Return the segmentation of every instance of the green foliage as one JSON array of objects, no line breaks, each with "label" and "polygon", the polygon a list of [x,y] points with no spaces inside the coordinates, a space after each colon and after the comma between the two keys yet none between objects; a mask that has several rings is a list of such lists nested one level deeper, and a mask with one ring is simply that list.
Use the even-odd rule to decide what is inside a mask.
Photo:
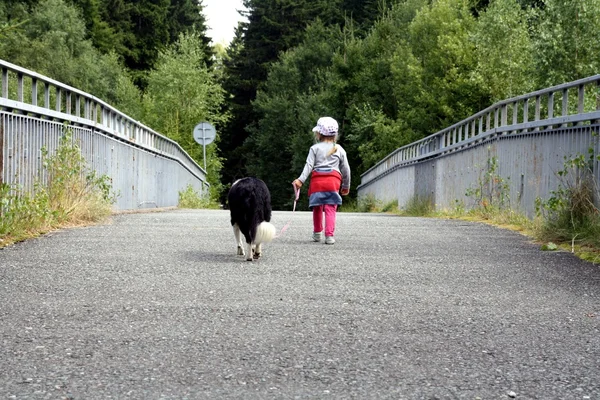
[{"label": "green foliage", "polygon": [[476,185],[467,189],[465,195],[473,199],[474,203],[472,208],[482,215],[490,217],[493,214],[506,209],[510,209],[509,183],[498,174],[498,161],[496,157],[492,157],[488,159],[486,167],[482,169]]},{"label": "green foliage", "polygon": [[[281,56],[281,62],[291,63],[283,60],[287,50],[300,46],[306,49],[307,45],[316,50],[312,57],[318,59],[329,58],[333,55],[332,48],[338,45],[337,39],[330,46],[317,39],[322,45],[323,50],[318,50],[318,46],[311,46],[307,38],[311,35],[311,26],[320,24],[333,30],[342,31],[341,26],[346,26],[348,31],[355,29],[351,18],[357,17],[361,25],[355,28],[362,32],[370,26],[377,10],[378,0],[357,1],[351,0],[285,0],[274,2],[270,0],[245,0],[244,4],[247,9],[248,22],[242,23],[230,48],[229,57],[225,62],[224,89],[232,95],[228,100],[227,108],[232,112],[232,119],[222,128],[221,154],[226,158],[222,182],[229,184],[239,178],[252,173],[263,166],[248,165],[248,161],[252,160],[248,155],[254,148],[256,140],[252,137],[249,141],[245,139],[259,133],[264,120],[262,112],[265,100],[254,101],[263,90],[262,86],[268,80],[273,81],[273,77],[269,78],[269,70]],[[323,88],[293,85],[287,92],[298,91],[297,100],[307,98],[311,108],[318,102],[323,103],[320,93],[324,92]],[[287,132],[291,113],[301,114],[307,107],[297,110],[291,109],[281,116],[280,124],[282,132]],[[319,112],[334,116],[338,112],[321,103]],[[310,66],[303,64],[296,67],[305,75],[311,75]],[[312,114],[298,117],[304,119],[315,119]],[[290,105],[298,102],[289,100],[289,96],[284,95]],[[299,124],[300,129],[306,129],[309,125]],[[275,93],[271,92],[267,95],[272,97],[275,102]],[[273,153],[268,153],[268,158],[278,156]],[[312,59],[307,56],[303,59],[308,62]],[[282,151],[280,145],[277,149],[275,153]],[[322,64],[317,64],[314,69],[320,68]],[[288,80],[286,76],[279,74],[283,79]],[[294,153],[294,158],[303,156]],[[309,149],[303,148],[301,152],[304,153]],[[319,74],[323,80],[326,75]],[[289,65],[285,68],[297,68]],[[285,185],[279,183],[280,189]],[[274,86],[270,82],[267,86]]]},{"label": "green foliage", "polygon": [[333,92],[333,103],[339,114],[343,115],[345,123],[344,135],[348,144],[346,149],[352,162],[353,170],[359,174],[365,171],[390,152],[401,146],[409,143],[418,137],[401,114],[402,103],[413,89],[413,82],[403,85],[405,74],[398,71],[406,67],[406,58],[398,55],[404,51],[408,51],[409,23],[427,2],[420,0],[411,0],[406,2],[396,4],[377,21],[368,35],[363,40],[352,36],[345,40],[343,49],[337,53],[331,71],[331,84],[327,91]]},{"label": "green foliage", "polygon": [[494,0],[480,16],[474,34],[474,39],[476,44],[477,64],[475,71],[476,77],[483,88],[489,92],[494,102],[532,91],[534,87],[531,77],[534,73],[533,48],[532,40],[529,35],[528,24],[533,12],[519,8],[517,0]]},{"label": "green foliage", "polygon": [[[200,36],[199,50],[203,55],[203,62],[209,62],[212,52],[209,46],[210,39],[206,36],[206,25],[201,2],[190,0],[100,0],[101,16],[111,30],[114,46],[108,45],[107,50],[114,51],[123,59],[127,68],[135,73],[136,82],[145,87],[145,73],[153,68],[159,57],[160,51],[178,40],[180,34],[195,32]],[[111,36],[105,34],[104,41]]]},{"label": "green foliage", "polygon": [[468,10],[467,1],[457,0],[441,0],[435,2],[430,6],[423,7],[411,22],[409,28],[410,33],[409,52],[404,50],[398,61],[407,60],[404,68],[396,67],[396,78],[406,91],[403,96],[396,95],[400,102],[401,118],[405,120],[420,137],[424,137],[467,117],[482,108],[489,101],[487,95],[471,77],[477,61],[474,44],[472,38],[476,22]]},{"label": "green foliage", "polygon": [[7,184],[0,184],[0,246],[6,244],[5,241],[9,242],[11,238],[21,239],[41,228],[46,228],[52,219],[52,214],[49,208],[47,194],[43,191],[39,191],[37,195],[32,197],[17,187],[12,187]]},{"label": "green foliage", "polygon": [[398,208],[398,201],[396,200],[392,200],[382,205],[381,210],[382,212],[387,213],[396,213],[399,211]]},{"label": "green foliage", "polygon": [[215,209],[219,208],[219,204],[208,197],[203,195],[197,191],[189,184],[184,190],[179,192],[179,199],[178,206],[179,208],[198,209]]},{"label": "green foliage", "polygon": [[414,195],[402,209],[402,215],[415,217],[420,216],[430,216],[435,210],[435,206],[431,197],[428,196]]},{"label": "green foliage", "polygon": [[375,110],[367,103],[356,109],[353,117],[353,121],[348,129],[347,139],[356,151],[360,163],[356,166],[358,171],[364,172],[383,158],[396,149],[417,139],[417,137],[410,127],[402,120],[394,120],[385,116],[382,109]]},{"label": "green foliage", "polygon": [[109,177],[105,175],[97,176],[96,172],[87,168],[85,160],[78,145],[73,139],[70,131],[67,127],[65,134],[61,137],[59,145],[54,153],[50,154],[46,148],[42,149],[43,166],[48,177],[47,185],[44,189],[48,199],[48,203],[56,222],[62,223],[69,220],[82,221],[92,221],[107,216],[110,212],[110,206],[116,201],[116,196],[110,192],[112,188]]},{"label": "green foliage", "polygon": [[[270,72],[269,77],[253,104],[261,116],[256,126],[251,127],[252,137],[246,144],[247,152],[253,156],[247,159],[247,168],[250,175],[256,176],[268,182],[274,208],[290,208],[292,200],[289,195],[291,191],[291,181],[299,175],[304,165],[309,148],[314,142],[314,136],[311,130],[319,116],[327,112],[323,105],[325,101],[324,94],[318,88],[324,85],[323,71],[331,64],[333,51],[341,45],[343,39],[338,29],[329,29],[317,22],[308,29],[306,42],[281,56],[281,61],[274,65]],[[307,207],[303,199],[299,205],[300,209]]]},{"label": "green foliage", "polygon": [[547,244],[542,245],[541,250],[546,251],[553,251],[558,249],[558,247],[555,243],[551,242],[545,243]]},{"label": "green foliage", "polygon": [[[349,156],[354,176],[358,176],[396,148],[429,135],[471,115],[497,101],[543,87],[594,74],[598,71],[600,1],[532,0],[405,0],[377,10],[375,14],[372,2],[368,11],[377,16],[366,33],[349,21],[341,31],[342,42],[330,48],[330,57],[318,56],[312,70],[301,60],[311,60],[310,51],[318,55],[320,39],[312,35],[314,28],[295,33],[308,39],[295,45],[296,40],[269,40],[269,46],[293,47],[289,52],[279,52],[279,58],[266,46],[255,48],[257,36],[240,38],[232,50],[227,89],[232,91],[236,104],[222,150],[232,173],[243,175],[249,172],[269,176],[269,171],[280,171],[275,166],[286,166],[291,158],[293,172],[303,163],[306,149],[312,140],[310,133],[300,133],[311,125],[308,121],[318,115],[332,115],[341,122],[341,141]],[[264,22],[257,19],[276,11],[285,15],[286,4],[275,5],[260,1],[249,1],[251,18],[246,28],[250,36],[262,31],[264,38],[281,28],[275,17]],[[469,196],[478,198],[481,206],[496,208],[502,206],[502,182],[481,176],[487,191],[497,191],[484,201],[484,188],[473,188]],[[290,175],[272,173],[269,182],[278,191],[285,191],[295,172]],[[349,10],[359,5],[351,1],[342,3]],[[594,110],[593,95],[584,108]],[[261,87],[255,102],[251,100],[257,87]],[[250,66],[268,66],[268,72]],[[331,22],[323,20],[323,25],[327,28]]]},{"label": "green foliage", "polygon": [[379,212],[381,209],[381,202],[372,194],[366,194],[368,195],[358,198],[357,202],[356,211],[361,212]]},{"label": "green foliage", "polygon": [[51,154],[44,148],[43,153],[43,162],[44,174],[48,179],[44,182],[37,182],[32,194],[25,192],[19,187],[4,184],[0,185],[0,246],[45,232],[58,226],[99,221],[109,215],[116,196],[112,191],[110,180],[107,176],[99,176],[87,168],[79,148],[72,138],[70,131],[66,129],[55,152]]},{"label": "green foliage", "polygon": [[547,200],[536,199],[536,212],[543,218],[544,222],[541,228],[541,233],[544,238],[566,241],[576,241],[583,244],[596,246],[600,245],[600,212],[594,200],[600,198],[600,194],[594,177],[593,164],[599,159],[594,157],[593,147],[587,155],[579,154],[570,158],[566,156],[562,169],[556,173],[560,183],[558,187]]},{"label": "green foliage", "polygon": [[[226,94],[218,83],[214,72],[207,67],[203,60],[202,41],[199,35],[191,33],[181,35],[177,42],[160,53],[155,68],[148,76],[146,93],[144,97],[145,120],[152,127],[177,142],[195,160],[203,166],[203,147],[193,140],[192,130],[199,122],[206,121],[218,125],[227,121],[228,116],[220,110]],[[221,190],[220,175],[222,160],[216,153],[219,137],[206,148],[207,179],[211,185],[211,195],[213,199],[218,198]]]},{"label": "green foliage", "polygon": [[546,0],[544,8],[539,11],[536,27],[532,35],[534,46],[534,60],[536,60],[536,75],[538,86],[551,86],[597,74],[600,69],[600,19],[600,0]]},{"label": "green foliage", "polygon": [[8,32],[5,39],[0,42],[0,58],[50,77],[54,79],[87,92],[91,93],[136,118],[141,118],[140,93],[133,85],[130,77],[115,53],[101,54],[86,37],[86,28],[78,9],[62,0],[42,0],[29,12],[23,5],[17,4],[4,14],[5,23],[12,24],[22,21],[18,28]]}]

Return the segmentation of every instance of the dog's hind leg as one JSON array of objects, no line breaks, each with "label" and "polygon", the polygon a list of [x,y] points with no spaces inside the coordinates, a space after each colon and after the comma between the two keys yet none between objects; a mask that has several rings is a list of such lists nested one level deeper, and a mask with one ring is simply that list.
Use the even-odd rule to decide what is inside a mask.
[{"label": "dog's hind leg", "polygon": [[247,249],[246,256],[246,260],[249,261],[253,261],[253,245],[250,243],[246,243],[246,251]]},{"label": "dog's hind leg", "polygon": [[238,224],[234,224],[233,227],[237,248],[237,255],[244,255],[243,243],[242,242],[241,232],[239,228]]},{"label": "dog's hind leg", "polygon": [[262,254],[262,243],[259,243],[255,245],[255,249],[253,257],[256,259],[260,258]]}]

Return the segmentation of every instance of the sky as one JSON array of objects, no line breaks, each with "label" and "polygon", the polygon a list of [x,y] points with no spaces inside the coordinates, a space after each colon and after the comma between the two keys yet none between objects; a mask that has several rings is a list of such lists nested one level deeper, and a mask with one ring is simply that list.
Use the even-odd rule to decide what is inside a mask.
[{"label": "sky", "polygon": [[245,9],[242,4],[242,0],[203,0],[202,3],[204,7],[204,13],[207,20],[206,24],[208,25],[207,35],[212,38],[213,43],[224,43],[226,47],[234,37],[234,30],[238,23],[242,18],[236,10]]}]

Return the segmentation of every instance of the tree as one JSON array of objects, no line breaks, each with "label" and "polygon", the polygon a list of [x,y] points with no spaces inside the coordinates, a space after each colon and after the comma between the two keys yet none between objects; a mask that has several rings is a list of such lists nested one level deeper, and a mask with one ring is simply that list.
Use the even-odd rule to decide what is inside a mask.
[{"label": "tree", "polygon": [[250,150],[244,144],[249,135],[248,129],[257,122],[259,117],[252,107],[251,102],[255,99],[258,88],[267,78],[269,65],[275,61],[281,53],[297,45],[301,42],[307,25],[319,16],[325,25],[342,23],[343,19],[339,0],[244,0],[248,22],[242,22],[232,43],[231,55],[225,63],[225,74],[224,87],[231,95],[226,108],[233,116],[228,124],[222,128],[221,154],[226,158],[222,182],[229,184],[239,177],[247,175],[245,154]]},{"label": "tree", "polygon": [[71,3],[78,7],[85,22],[88,37],[96,48],[103,53],[107,53],[114,51],[121,54],[124,50],[124,46],[122,39],[102,17],[102,8],[104,5],[101,0],[70,0]]},{"label": "tree", "polygon": [[489,98],[472,77],[477,62],[474,44],[471,39],[475,25],[475,20],[469,11],[467,2],[463,0],[439,0],[421,9],[410,25],[409,52],[399,53],[409,61],[406,67],[396,69],[394,84],[402,94],[396,96],[399,100],[400,117],[414,130],[419,137],[425,137],[468,116],[489,104]]},{"label": "tree", "polygon": [[203,10],[202,0],[171,0],[171,4],[169,10],[167,19],[168,23],[169,39],[169,43],[173,43],[177,41],[181,33],[190,33],[195,32],[200,40],[199,44],[204,55],[204,60],[209,66],[213,55],[213,51],[210,45],[210,39],[206,34],[207,29],[206,20]]},{"label": "tree", "polygon": [[[404,78],[409,75],[398,71],[405,70],[412,55],[408,46],[410,39],[409,28],[418,11],[428,4],[428,0],[410,0],[400,3],[394,4],[392,8],[384,13],[364,39],[350,37],[345,43],[343,51],[335,57],[333,66],[332,91],[336,97],[337,108],[344,110],[344,132],[348,145],[346,149],[350,159],[354,160],[353,169],[359,174],[367,170],[378,160],[398,147],[415,139],[415,133],[405,121],[399,118],[402,104],[405,112],[413,106],[403,101],[414,89],[414,82],[410,81],[401,86],[397,76]],[[401,56],[405,51],[407,55]]]},{"label": "tree", "polygon": [[209,45],[210,40],[206,35],[206,24],[201,1],[193,0],[99,0],[101,3],[102,19],[109,24],[115,35],[115,50],[122,57],[127,68],[134,72],[138,84],[143,88],[145,84],[145,78],[146,72],[152,69],[160,51],[178,39],[180,33],[194,32],[201,39],[199,45],[202,51],[204,62],[210,63],[212,55],[212,50]]},{"label": "tree", "polygon": [[529,12],[521,9],[516,0],[493,0],[488,7],[479,17],[474,35],[476,45],[477,63],[477,77],[480,81],[480,85],[490,93],[492,101],[498,101],[531,91],[534,87],[533,47],[529,35],[528,27],[529,23],[528,18]]},{"label": "tree", "polygon": [[327,105],[323,90],[326,85],[324,73],[331,64],[333,55],[342,44],[342,35],[338,28],[326,28],[321,21],[317,21],[307,29],[305,40],[298,46],[282,54],[279,60],[270,68],[268,77],[253,103],[253,107],[258,116],[257,123],[249,128],[251,134],[244,145],[250,150],[247,162],[247,168],[250,175],[259,176],[268,183],[272,196],[272,204],[275,209],[290,206],[291,182],[300,173],[305,161],[307,152],[314,139],[311,130],[319,116],[330,115],[332,111]]},{"label": "tree", "polygon": [[544,9],[540,12],[539,27],[536,31],[534,43],[536,67],[538,74],[538,86],[550,86],[596,74],[600,69],[600,15],[600,0],[546,0]]},{"label": "tree", "polygon": [[[178,143],[195,160],[202,164],[203,148],[195,142],[192,135],[193,129],[198,122],[207,121],[217,125],[225,122],[228,116],[220,111],[225,95],[212,70],[206,66],[202,49],[202,39],[198,33],[181,34],[178,41],[159,52],[155,68],[148,74],[148,84],[144,100],[146,113],[144,119],[152,127]],[[208,180],[211,185],[211,195],[215,199],[219,196],[221,160],[216,154],[217,135],[215,142],[207,147],[207,172]]]},{"label": "tree", "polygon": [[141,109],[139,105],[140,93],[132,84],[129,74],[120,63],[119,57],[115,53],[101,54],[87,37],[85,25],[78,8],[61,0],[42,0],[29,12],[19,4],[19,13],[15,7],[10,14],[26,22],[18,29],[10,32],[5,39],[0,42],[0,58],[32,70],[92,94],[114,106],[139,118]]}]

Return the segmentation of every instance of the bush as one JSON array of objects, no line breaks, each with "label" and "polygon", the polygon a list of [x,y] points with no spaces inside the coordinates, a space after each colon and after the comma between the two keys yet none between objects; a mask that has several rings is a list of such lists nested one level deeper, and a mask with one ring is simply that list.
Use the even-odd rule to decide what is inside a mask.
[{"label": "bush", "polygon": [[185,190],[179,192],[179,198],[178,207],[182,208],[195,209],[215,209],[220,207],[217,203],[206,196],[202,196],[199,192],[195,191],[192,185],[188,185]]},{"label": "bush", "polygon": [[428,216],[432,214],[435,210],[435,208],[431,197],[427,196],[423,196],[415,195],[409,201],[403,209],[402,212],[403,215],[412,216]]},{"label": "bush", "polygon": [[359,198],[357,202],[357,212],[379,212],[381,209],[380,205],[380,201],[376,199],[375,195],[371,194]]},{"label": "bush", "polygon": [[592,152],[588,158],[582,155],[571,158],[565,158],[564,168],[557,173],[560,183],[558,189],[552,192],[552,196],[546,201],[537,200],[536,207],[538,215],[544,219],[540,229],[540,237],[549,240],[577,242],[584,245],[600,246],[600,212],[594,200],[600,198],[600,194],[595,182],[593,170],[594,157]]},{"label": "bush", "polygon": [[42,149],[44,169],[48,178],[47,182],[36,182],[33,194],[25,193],[19,186],[4,184],[0,185],[0,245],[4,245],[44,233],[51,229],[64,225],[69,225],[99,221],[109,215],[116,196],[111,193],[110,179],[106,176],[98,176],[87,168],[79,147],[73,141],[68,128],[61,138],[59,146],[54,154],[50,155],[46,149]]}]

